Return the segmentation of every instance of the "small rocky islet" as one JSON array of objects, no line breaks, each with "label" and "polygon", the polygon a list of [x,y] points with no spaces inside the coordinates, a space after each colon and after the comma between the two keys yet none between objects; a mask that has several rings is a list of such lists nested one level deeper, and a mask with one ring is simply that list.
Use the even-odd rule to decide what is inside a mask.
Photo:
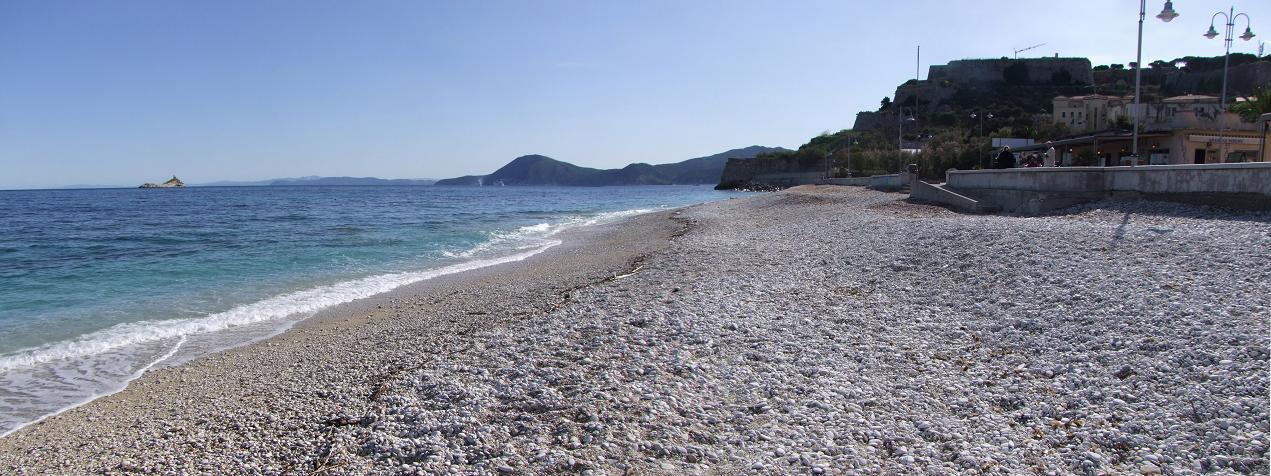
[{"label": "small rocky islet", "polygon": [[184,182],[178,179],[174,174],[171,179],[161,183],[145,183],[137,188],[178,188],[185,187]]}]

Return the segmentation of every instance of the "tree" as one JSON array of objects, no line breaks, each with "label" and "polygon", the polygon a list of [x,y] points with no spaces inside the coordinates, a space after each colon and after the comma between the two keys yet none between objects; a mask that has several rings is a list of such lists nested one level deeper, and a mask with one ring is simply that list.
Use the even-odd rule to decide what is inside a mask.
[{"label": "tree", "polygon": [[1128,116],[1124,115],[1120,115],[1114,120],[1113,127],[1120,130],[1130,130],[1133,126],[1133,124]]},{"label": "tree", "polygon": [[1071,135],[1071,130],[1068,124],[1063,122],[1054,122],[1044,121],[1039,125],[1034,138],[1040,141],[1053,140]]},{"label": "tree", "polygon": [[1125,69],[1125,65],[1123,64],[1111,64],[1109,69],[1116,70],[1123,70]]},{"label": "tree", "polygon": [[1271,89],[1263,88],[1259,88],[1247,101],[1234,103],[1229,109],[1232,112],[1239,114],[1242,119],[1249,122],[1254,121],[1263,114],[1271,113]]},{"label": "tree", "polygon": [[958,124],[958,116],[950,111],[945,111],[936,114],[932,122],[944,127],[952,127]]},{"label": "tree", "polygon": [[880,107],[880,111],[888,110],[891,106],[892,102],[890,97],[885,97],[881,100]]}]

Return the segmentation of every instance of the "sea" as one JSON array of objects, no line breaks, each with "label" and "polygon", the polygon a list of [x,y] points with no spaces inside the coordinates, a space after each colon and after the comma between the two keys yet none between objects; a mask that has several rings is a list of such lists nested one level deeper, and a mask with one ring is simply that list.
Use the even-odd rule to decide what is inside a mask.
[{"label": "sea", "polygon": [[0,436],[38,420],[119,390],[146,371],[273,336],[323,309],[440,276],[525,259],[560,243],[558,234],[567,229],[619,220],[630,215],[734,197],[738,192],[717,192],[706,186],[565,187],[293,186],[289,187],[191,187],[176,189],[111,189],[0,191]]}]

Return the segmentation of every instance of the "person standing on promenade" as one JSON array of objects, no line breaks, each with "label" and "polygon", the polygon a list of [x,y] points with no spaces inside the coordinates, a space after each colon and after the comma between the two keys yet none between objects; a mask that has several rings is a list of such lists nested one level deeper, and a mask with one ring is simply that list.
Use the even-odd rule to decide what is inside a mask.
[{"label": "person standing on promenade", "polygon": [[1009,146],[1004,146],[994,161],[994,168],[999,169],[1004,169],[1013,168],[1015,165],[1015,157]]},{"label": "person standing on promenade", "polygon": [[1055,167],[1057,164],[1057,156],[1058,154],[1056,150],[1053,146],[1053,142],[1048,141],[1047,144],[1048,149],[1045,153],[1043,164],[1044,167]]}]

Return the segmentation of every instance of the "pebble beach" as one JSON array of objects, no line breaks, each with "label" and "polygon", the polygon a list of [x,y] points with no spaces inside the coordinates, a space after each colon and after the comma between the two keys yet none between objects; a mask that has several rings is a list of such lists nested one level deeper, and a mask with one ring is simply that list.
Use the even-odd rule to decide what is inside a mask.
[{"label": "pebble beach", "polygon": [[905,196],[850,187],[807,186],[655,213],[567,232],[562,245],[520,262],[432,280],[331,309],[272,339],[150,372],[122,390],[0,438],[0,474],[1091,474],[1268,474],[1271,334],[1271,212],[1240,212],[1155,202],[1103,201],[1040,217],[970,215],[905,200]]}]

